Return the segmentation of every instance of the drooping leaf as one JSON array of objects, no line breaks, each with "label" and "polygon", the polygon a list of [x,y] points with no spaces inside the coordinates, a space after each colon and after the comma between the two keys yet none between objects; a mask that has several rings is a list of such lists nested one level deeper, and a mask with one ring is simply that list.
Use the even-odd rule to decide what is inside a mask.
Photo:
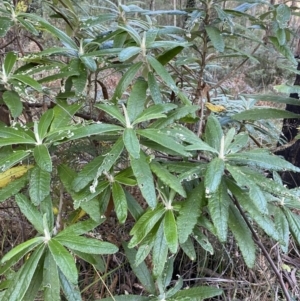
[{"label": "drooping leaf", "polygon": [[219,52],[224,52],[225,46],[224,40],[223,39],[222,34],[218,28],[210,25],[204,27],[209,37],[211,42],[216,50]]},{"label": "drooping leaf", "polygon": [[60,269],[60,267],[58,270],[59,274],[59,278],[63,292],[66,297],[68,301],[82,301],[81,295],[79,290],[78,286],[71,283]]},{"label": "drooping leaf", "polygon": [[200,228],[195,227],[193,231],[193,238],[198,242],[201,247],[212,255],[214,254],[214,250],[213,247],[206,236],[198,229]]},{"label": "drooping leaf", "polygon": [[78,274],[78,273],[73,256],[68,252],[66,248],[64,248],[62,244],[54,238],[53,238],[47,242],[48,246],[52,256],[57,265],[61,271],[69,281],[73,284],[77,284]]},{"label": "drooping leaf", "polygon": [[36,145],[33,152],[34,157],[37,164],[40,168],[42,170],[47,172],[51,172],[52,170],[52,160],[49,153],[48,148],[43,144],[39,144],[41,145]]},{"label": "drooping leaf", "polygon": [[174,215],[174,212],[171,210],[167,210],[164,217],[164,232],[167,245],[172,253],[176,253],[178,248],[178,238],[177,227]]},{"label": "drooping leaf", "polygon": [[38,167],[36,167],[31,171],[30,182],[29,193],[31,200],[32,201],[34,205],[39,205],[50,193],[50,187],[51,175],[49,172],[45,171]]},{"label": "drooping leaf", "polygon": [[144,262],[140,263],[137,267],[135,264],[136,251],[128,246],[127,243],[123,242],[122,245],[124,249],[126,255],[131,267],[135,274],[138,278],[145,289],[150,293],[154,294],[156,290],[154,282],[152,277],[145,263]]},{"label": "drooping leaf", "polygon": [[194,244],[191,238],[189,236],[186,241],[184,243],[180,243],[180,245],[184,253],[193,261],[196,259],[196,254]]},{"label": "drooping leaf", "polygon": [[148,204],[151,208],[155,208],[157,202],[155,189],[153,177],[150,168],[147,158],[143,152],[141,150],[140,154],[140,158],[136,159],[132,157],[130,159],[132,169],[137,181],[139,187],[143,196]]},{"label": "drooping leaf", "polygon": [[23,109],[23,105],[20,99],[20,98],[19,94],[14,91],[5,91],[2,95],[3,100],[5,104],[6,104],[10,112],[12,117],[15,118],[19,117],[22,113]]},{"label": "drooping leaf", "polygon": [[119,183],[115,182],[113,183],[112,184],[112,194],[115,210],[117,216],[119,221],[121,224],[125,223],[125,222],[127,218],[128,207],[127,206],[127,201],[126,196],[122,187]]},{"label": "drooping leaf", "polygon": [[15,200],[22,213],[24,214],[29,221],[39,233],[44,234],[43,219],[40,213],[36,207],[29,201],[25,195],[21,194],[18,194],[15,196]]},{"label": "drooping leaf", "polygon": [[232,204],[229,209],[229,214],[228,225],[236,240],[246,264],[251,269],[254,265],[256,256],[255,253],[255,247],[250,230],[249,229],[238,210],[237,210]]}]

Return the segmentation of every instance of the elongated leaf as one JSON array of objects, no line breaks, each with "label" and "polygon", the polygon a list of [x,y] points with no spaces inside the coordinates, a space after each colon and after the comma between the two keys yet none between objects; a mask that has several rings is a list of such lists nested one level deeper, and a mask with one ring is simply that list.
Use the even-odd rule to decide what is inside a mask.
[{"label": "elongated leaf", "polygon": [[36,145],[33,152],[34,157],[37,164],[40,168],[42,170],[47,172],[51,172],[52,170],[52,160],[49,153],[48,148],[43,144],[39,145]]},{"label": "elongated leaf", "polygon": [[290,233],[288,220],[287,219],[284,213],[279,207],[275,208],[275,225],[278,232],[280,236],[281,240],[281,241],[280,245],[283,252],[286,253],[288,252],[289,241],[289,237]]},{"label": "elongated leaf", "polygon": [[158,105],[151,106],[143,111],[142,113],[138,115],[136,119],[133,123],[133,125],[138,123],[141,122],[148,121],[152,119],[165,118],[167,117],[164,113],[173,109],[177,107],[176,105],[172,104],[156,104]]},{"label": "elongated leaf", "polygon": [[263,193],[259,187],[260,186],[257,186],[255,182],[253,182],[249,176],[243,173],[243,171],[237,167],[228,165],[226,165],[226,169],[230,172],[232,176],[235,180],[237,184],[241,187],[245,186],[249,188],[249,196],[257,209],[258,209],[261,214],[266,214],[268,213],[267,206],[267,201],[264,194]]},{"label": "elongated leaf", "polygon": [[220,186],[218,188],[215,193],[206,196],[208,199],[208,207],[211,218],[216,229],[217,235],[220,241],[222,242],[226,241],[227,237],[227,231],[228,225],[227,227],[229,212],[228,214],[229,206],[229,205],[231,201],[228,195],[227,190],[226,184],[222,182]]},{"label": "elongated leaf", "polygon": [[255,99],[264,101],[268,101],[278,103],[290,104],[295,105],[300,105],[300,100],[298,99],[293,98],[284,96],[276,95],[270,95],[250,94],[252,95],[247,95],[247,97]]},{"label": "elongated leaf", "polygon": [[185,105],[185,106],[177,108],[177,109],[169,113],[165,119],[159,119],[154,122],[151,126],[151,128],[163,129],[164,128],[173,123],[174,121],[184,117],[190,114],[192,114],[197,110],[200,108],[198,106],[190,105]]},{"label": "elongated leaf", "polygon": [[[98,223],[92,220],[93,219],[89,219],[81,222],[78,222],[67,227],[56,235],[56,238],[63,236],[67,237],[70,236],[78,236],[86,233],[92,230],[97,227],[100,223]],[[103,217],[102,221],[106,220]]]},{"label": "elongated leaf", "polygon": [[132,46],[131,47],[127,47],[122,50],[119,54],[119,59],[122,63],[123,62],[130,59],[135,56],[141,52],[141,48],[140,47]]},{"label": "elongated leaf", "polygon": [[153,274],[155,278],[161,276],[164,270],[165,264],[167,260],[168,252],[168,245],[165,237],[164,228],[164,223],[162,222],[159,226],[154,243],[153,248],[152,256],[153,268]]},{"label": "elongated leaf", "polygon": [[6,139],[1,139],[0,144],[0,146],[3,146],[15,144],[34,144],[36,143],[35,139],[25,132],[25,130],[20,128],[7,127],[3,125],[0,124],[0,137]]},{"label": "elongated leaf", "polygon": [[215,287],[211,287],[207,286],[208,287],[203,287],[199,286],[201,287],[196,287],[182,290],[175,294],[171,300],[185,300],[183,299],[187,298],[190,300],[197,301],[201,301],[205,299],[212,298],[221,295],[223,292],[223,290]]},{"label": "elongated leaf", "polygon": [[289,209],[288,208],[284,208],[284,212],[288,222],[290,230],[295,240],[296,240],[299,245],[300,242],[300,221],[299,216],[298,216]]},{"label": "elongated leaf", "polygon": [[46,254],[44,261],[43,274],[44,301],[60,301],[60,285],[58,273],[58,268],[49,250]]},{"label": "elongated leaf", "polygon": [[49,172],[45,171],[38,167],[36,167],[32,170],[30,180],[29,194],[32,201],[34,205],[39,205],[50,193],[50,187],[51,175]]},{"label": "elongated leaf", "polygon": [[124,249],[127,258],[133,271],[140,281],[141,283],[148,292],[154,294],[156,290],[154,282],[152,277],[145,263],[144,262],[140,263],[137,267],[135,264],[136,251],[128,246],[127,243],[123,242],[122,245]]},{"label": "elongated leaf", "polygon": [[[72,189],[76,192],[80,191],[81,190],[85,187],[96,177],[99,172],[98,170],[101,165],[103,162],[107,157],[99,156],[95,158],[90,162],[83,167],[83,168],[78,174],[74,173],[75,178],[72,182],[72,186],[67,189]],[[108,157],[110,157],[109,154]]]},{"label": "elongated leaf", "polygon": [[4,37],[9,29],[13,24],[12,20],[9,18],[1,16],[0,23],[0,37]]},{"label": "elongated leaf", "polygon": [[151,72],[149,72],[148,75],[148,84],[150,91],[150,93],[154,103],[157,104],[159,104],[163,102],[161,95],[160,89],[155,77],[153,73]]},{"label": "elongated leaf", "polygon": [[248,227],[238,210],[232,205],[231,205],[229,209],[229,214],[228,225],[234,236],[240,249],[246,264],[251,269],[254,265],[256,256],[255,255],[255,247],[254,242],[252,238],[251,233]]},{"label": "elongated leaf", "polygon": [[131,157],[130,160],[132,169],[137,181],[139,187],[143,196],[148,204],[151,208],[155,208],[157,202],[155,189],[153,177],[150,168],[149,164],[145,155],[141,150],[140,154],[140,158],[136,159]]},{"label": "elongated leaf", "polygon": [[119,106],[108,104],[99,104],[94,106],[103,111],[120,121],[121,124],[125,126],[126,124],[125,118],[120,111],[118,107]]},{"label": "elongated leaf", "polygon": [[179,90],[170,74],[162,64],[157,60],[153,57],[149,56],[147,56],[147,59],[152,68],[156,71],[157,75],[159,75],[169,88],[175,92],[176,94]]},{"label": "elongated leaf", "polygon": [[184,189],[181,184],[180,180],[175,176],[171,174],[168,170],[158,163],[159,162],[152,161],[150,164],[151,169],[157,176],[160,180],[179,194],[184,197],[186,197],[186,193]]},{"label": "elongated leaf", "polygon": [[18,194],[15,196],[15,200],[21,211],[38,232],[42,234],[44,233],[43,220],[43,219],[40,213],[36,207],[22,194]]},{"label": "elongated leaf", "polygon": [[14,52],[8,52],[5,57],[4,62],[4,66],[3,64],[4,69],[5,70],[3,70],[7,77],[10,74],[17,60],[18,55]]},{"label": "elongated leaf", "polygon": [[6,200],[10,197],[14,195],[20,191],[25,185],[27,181],[27,177],[26,175],[24,176],[11,182],[3,188],[0,189],[0,202],[2,202]]},{"label": "elongated leaf", "polygon": [[178,236],[180,244],[184,243],[192,232],[194,228],[201,213],[201,209],[203,205],[204,201],[204,189],[203,182],[198,185],[190,192],[189,192],[188,196],[182,203],[181,210],[180,208],[178,219],[177,217]]},{"label": "elongated leaf", "polygon": [[132,122],[144,111],[145,107],[146,97],[146,93],[148,86],[146,81],[142,79],[138,78],[133,86],[132,90],[129,97],[127,101],[127,110],[130,122]]},{"label": "elongated leaf", "polygon": [[118,219],[121,224],[125,223],[125,222],[127,218],[127,212],[128,212],[126,195],[125,194],[122,187],[119,183],[115,182],[112,185],[112,195],[115,208],[115,211]]},{"label": "elongated leaf", "polygon": [[[137,45],[140,45],[141,43],[141,39],[138,32],[132,27],[128,24],[126,24],[122,26],[121,25],[117,26],[121,29],[122,29],[128,33],[133,39]],[[123,7],[124,9],[124,6]]]},{"label": "elongated leaf", "polygon": [[228,145],[229,146],[225,149],[226,153],[234,153],[238,152],[244,148],[248,144],[249,138],[248,134],[246,133],[240,133],[234,137],[234,141]]},{"label": "elongated leaf", "polygon": [[231,117],[235,120],[256,120],[269,119],[288,118],[300,118],[300,115],[284,110],[282,110],[274,108],[257,108],[255,109],[250,109],[236,114]]},{"label": "elongated leaf", "polygon": [[215,157],[207,166],[207,167],[204,179],[206,193],[214,193],[218,188],[221,182],[222,177],[224,173],[225,165],[225,164],[224,160],[218,157]]},{"label": "elongated leaf", "polygon": [[191,238],[189,236],[188,238],[184,243],[180,243],[180,245],[184,253],[193,261],[196,259],[196,254],[193,242]]},{"label": "elongated leaf", "polygon": [[54,117],[54,110],[52,109],[50,109],[46,111],[41,117],[38,124],[38,135],[41,140],[43,140],[46,136],[48,132],[48,130],[52,121]]},{"label": "elongated leaf", "polygon": [[252,151],[247,151],[240,153],[226,155],[226,159],[231,162],[228,164],[246,165],[253,166],[264,169],[277,171],[284,170],[288,170],[296,172],[300,172],[300,168],[299,168],[279,157],[268,153],[269,152],[258,150]]},{"label": "elongated leaf", "polygon": [[[105,298],[101,298],[101,301],[133,301],[131,300],[138,301],[150,301],[151,299],[151,297],[149,297],[137,295],[125,294],[127,295],[122,295],[111,297]],[[94,301],[100,301],[100,299],[98,299]]]},{"label": "elongated leaf", "polygon": [[124,130],[123,137],[123,141],[126,148],[128,152],[133,158],[138,159],[140,155],[140,144],[138,138],[137,138],[135,130],[131,128],[127,128]]},{"label": "elongated leaf", "polygon": [[220,149],[221,140],[223,135],[223,132],[220,124],[217,118],[211,115],[208,118],[205,131],[205,142],[211,146],[213,148],[219,151]]},{"label": "elongated leaf", "polygon": [[114,93],[112,98],[112,102],[116,104],[117,103],[120,98],[121,100],[122,95],[131,83],[134,78],[141,67],[142,66],[142,62],[138,62],[134,64],[133,64],[122,77],[117,86]]},{"label": "elongated leaf", "polygon": [[59,275],[59,279],[64,293],[68,301],[80,301],[82,300],[81,295],[79,289],[77,285],[75,286],[67,279],[60,269],[58,269]]},{"label": "elongated leaf", "polygon": [[5,91],[2,96],[3,98],[4,103],[6,104],[13,118],[16,118],[22,114],[23,106],[22,101],[21,103],[20,96],[14,91]]},{"label": "elongated leaf", "polygon": [[276,9],[276,19],[280,28],[282,29],[288,27],[288,23],[291,17],[291,10],[287,5],[283,4],[279,4]]},{"label": "elongated leaf", "polygon": [[14,74],[16,75],[11,76],[11,79],[14,79],[19,81],[26,85],[30,86],[31,87],[37,91],[40,92],[42,92],[42,85],[32,78],[28,76],[19,74]]},{"label": "elongated leaf", "polygon": [[200,228],[195,227],[193,231],[193,238],[198,242],[201,247],[212,255],[214,254],[214,250],[213,247],[206,236],[198,229]]},{"label": "elongated leaf", "polygon": [[219,29],[213,26],[205,26],[205,29],[209,37],[211,42],[216,50],[219,52],[224,52],[225,46],[225,44],[221,33]]},{"label": "elongated leaf", "polygon": [[31,255],[22,268],[19,272],[18,274],[10,284],[9,288],[6,290],[5,294],[2,299],[2,301],[18,301],[22,300],[28,289],[37,267],[42,256],[44,251],[45,247],[46,246],[42,245],[36,249]]},{"label": "elongated leaf", "polygon": [[157,57],[155,58],[163,65],[165,65],[170,61],[185,48],[182,46],[177,46],[171,49],[166,50],[165,52],[161,54]]},{"label": "elongated leaf", "polygon": [[55,240],[68,248],[85,253],[90,254],[113,254],[117,252],[118,248],[114,245],[110,243],[101,241],[95,239],[72,235],[64,233],[60,235],[55,237]]},{"label": "elongated leaf", "polygon": [[172,253],[176,253],[178,248],[178,238],[177,227],[173,211],[171,210],[167,210],[164,219],[164,232],[167,245]]},{"label": "elongated leaf", "polygon": [[135,220],[138,220],[144,212],[143,208],[141,206],[138,202],[130,193],[125,190],[126,199],[127,201],[128,209],[130,213]]},{"label": "elongated leaf", "polygon": [[[3,159],[0,159],[0,171],[3,172],[4,172],[24,159],[30,155],[30,152],[25,150],[15,150],[10,154],[6,155]],[[27,164],[28,170],[30,166],[33,167],[31,166],[33,165],[28,165]]]},{"label": "elongated leaf", "polygon": [[185,151],[185,147],[181,144],[177,142],[172,138],[165,134],[159,130],[153,129],[148,129],[150,128],[146,129],[140,130],[135,131],[142,136],[155,142],[161,145],[166,148],[176,152],[181,155],[187,157],[191,156],[191,154]]},{"label": "elongated leaf", "polygon": [[77,282],[78,274],[74,259],[70,253],[64,248],[60,242],[53,238],[53,239],[49,240],[48,243],[49,249],[53,258],[57,265],[65,276],[72,284],[76,284]]},{"label": "elongated leaf", "polygon": [[156,224],[162,217],[165,211],[165,208],[161,205],[159,204],[154,210],[150,209],[147,210],[140,218],[133,227],[130,232],[130,235],[134,235],[133,236],[128,246],[130,249],[140,243],[153,228]]}]

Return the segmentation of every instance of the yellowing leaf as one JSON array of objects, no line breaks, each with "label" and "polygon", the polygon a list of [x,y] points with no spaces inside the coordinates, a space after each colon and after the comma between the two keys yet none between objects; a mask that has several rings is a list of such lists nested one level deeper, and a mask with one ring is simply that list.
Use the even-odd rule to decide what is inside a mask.
[{"label": "yellowing leaf", "polygon": [[28,3],[25,3],[28,1],[21,1],[17,3],[16,10],[17,15],[19,13],[23,13],[21,12],[25,13],[27,11],[28,7]]},{"label": "yellowing leaf", "polygon": [[205,105],[209,110],[216,113],[225,111],[227,109],[223,106],[219,105],[215,105],[211,103],[206,102]]},{"label": "yellowing leaf", "polygon": [[3,188],[15,179],[19,178],[25,174],[28,170],[34,167],[33,165],[20,165],[22,166],[13,167],[2,173],[0,173],[0,188]]}]

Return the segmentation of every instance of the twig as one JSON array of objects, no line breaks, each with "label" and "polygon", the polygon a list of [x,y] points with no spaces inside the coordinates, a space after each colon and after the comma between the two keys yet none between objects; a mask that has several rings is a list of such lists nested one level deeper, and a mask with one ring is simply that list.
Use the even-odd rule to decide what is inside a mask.
[{"label": "twig", "polygon": [[269,263],[277,278],[284,294],[287,301],[291,301],[291,298],[287,289],[284,283],[281,275],[275,264],[262,243],[259,238],[252,226],[249,222],[246,216],[237,200],[233,197],[233,199],[234,203],[242,216],[253,236],[254,240],[254,241],[262,251],[265,257]]}]

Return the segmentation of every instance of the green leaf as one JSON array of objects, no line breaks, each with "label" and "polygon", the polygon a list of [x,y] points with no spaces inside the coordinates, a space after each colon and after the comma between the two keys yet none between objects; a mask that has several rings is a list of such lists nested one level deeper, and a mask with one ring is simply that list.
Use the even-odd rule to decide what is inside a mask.
[{"label": "green leaf", "polygon": [[211,42],[215,49],[219,52],[224,52],[225,46],[225,44],[221,33],[219,29],[213,26],[205,26],[205,29],[208,36]]},{"label": "green leaf", "polygon": [[258,209],[261,214],[266,214],[268,213],[267,206],[267,201],[264,194],[263,193],[259,187],[251,179],[248,175],[243,173],[243,170],[238,167],[233,166],[229,166],[227,163],[226,168],[230,173],[238,185],[238,186],[242,187],[246,186],[249,190],[249,195],[256,208]]},{"label": "green leaf", "polygon": [[[116,296],[105,298],[101,298],[101,301],[135,301],[151,301],[151,297],[149,297],[137,295],[125,294],[127,295],[122,295]],[[96,299],[95,301],[100,301],[100,299]]]},{"label": "green leaf", "polygon": [[281,208],[276,207],[274,210],[275,210],[275,217],[274,215],[276,229],[280,235],[281,241],[280,245],[283,252],[286,253],[288,252],[289,242],[289,233],[290,235],[289,225],[288,221],[284,213]]},{"label": "green leaf", "polygon": [[232,119],[240,121],[245,120],[253,120],[253,121],[265,119],[269,119],[290,118],[300,118],[300,115],[298,114],[287,111],[274,108],[254,108],[256,109],[251,109],[235,114],[231,117]]},{"label": "green leaf", "polygon": [[27,182],[27,175],[26,175],[22,177],[13,181],[12,181],[7,185],[4,188],[0,189],[0,202],[2,202],[6,200],[17,193],[24,187]]},{"label": "green leaf", "polygon": [[172,253],[176,253],[178,248],[178,238],[177,227],[173,211],[171,210],[167,210],[164,217],[164,232],[166,241],[169,248]]},{"label": "green leaf", "polygon": [[8,52],[6,55],[4,60],[3,71],[6,75],[8,78],[16,62],[18,57],[17,53],[13,52]]},{"label": "green leaf", "polygon": [[32,78],[28,76],[19,74],[15,74],[11,76],[11,79],[14,79],[19,81],[26,85],[30,86],[31,87],[37,91],[40,92],[42,92],[42,85]]},{"label": "green leaf", "polygon": [[264,150],[260,150],[247,151],[240,153],[234,154],[230,154],[226,155],[226,159],[229,164],[234,165],[232,164],[241,165],[245,165],[257,167],[263,169],[279,171],[282,170],[287,170],[295,172],[300,172],[300,168],[299,168],[275,155],[271,154]]},{"label": "green leaf", "polygon": [[97,239],[88,238],[80,236],[68,234],[68,235],[65,233],[55,237],[55,241],[59,242],[61,244],[70,249],[74,249],[74,250],[89,254],[113,254],[117,252],[118,248],[114,245],[110,243],[97,240]]},{"label": "green leaf", "polygon": [[133,39],[137,45],[141,45],[141,41],[142,42],[138,32],[132,27],[128,24],[126,24],[122,26],[120,25],[117,27],[120,29],[122,29],[130,35]]},{"label": "green leaf", "polygon": [[[87,219],[87,220],[75,223],[75,224],[70,225],[56,235],[56,239],[57,239],[61,236],[66,236],[64,237],[73,236],[77,236],[82,235],[92,230],[97,227],[100,223],[96,222],[95,221],[91,219]],[[102,223],[105,219],[106,218],[102,218]]]},{"label": "green leaf", "polygon": [[196,259],[196,254],[193,242],[191,238],[189,236],[188,238],[184,243],[180,243],[180,245],[184,253],[193,261]]},{"label": "green leaf", "polygon": [[173,104],[169,104],[165,103],[167,104],[159,104],[151,106],[146,109],[140,114],[137,117],[133,123],[133,125],[138,123],[146,121],[150,121],[152,119],[166,118],[167,117],[164,113],[173,109],[177,107],[177,106]]},{"label": "green leaf", "polygon": [[127,205],[127,201],[126,196],[121,185],[119,183],[115,182],[113,182],[112,185],[112,194],[115,210],[116,214],[118,219],[121,224],[124,224],[127,218],[127,212],[128,210]]},{"label": "green leaf", "polygon": [[279,4],[276,9],[276,21],[278,22],[279,28],[283,29],[284,28],[288,27],[288,23],[291,17],[291,9],[285,4]]},{"label": "green leaf", "polygon": [[45,171],[38,167],[36,167],[32,169],[31,173],[30,182],[29,193],[31,200],[32,201],[34,205],[39,205],[50,193],[50,187],[51,175],[49,172]]},{"label": "green leaf", "polygon": [[148,86],[146,81],[144,79],[138,78],[133,86],[132,90],[127,101],[127,111],[129,118],[130,122],[132,122],[141,114],[142,114],[145,109],[145,105],[146,99],[147,94],[146,94]]},{"label": "green leaf", "polygon": [[169,187],[179,194],[184,197],[186,197],[186,193],[183,187],[182,186],[181,182],[177,177],[173,175],[165,168],[162,165],[155,161],[153,161],[150,163],[150,167],[153,173],[155,173],[160,180]]},{"label": "green leaf", "polygon": [[228,214],[229,205],[231,201],[228,195],[226,185],[223,181],[220,186],[218,188],[215,193],[210,194],[206,196],[208,200],[208,207],[211,218],[216,229],[217,235],[219,239],[221,242],[225,242],[227,238],[227,230]]},{"label": "green leaf", "polygon": [[[289,104],[296,105],[300,106],[300,102],[299,99],[297,99],[289,97],[277,95],[267,95],[253,94],[251,95],[247,95],[250,99],[253,98],[253,99],[271,102]],[[245,96],[244,94],[243,96]]]},{"label": "green leaf", "polygon": [[[109,157],[110,160],[110,156],[108,152],[107,156],[103,157],[104,156],[99,156],[95,158],[90,162],[83,167],[83,168],[78,174],[74,172],[74,180],[70,183],[72,183],[71,187],[68,188],[69,190],[72,189],[76,192],[77,192],[81,190],[85,187],[96,177],[99,172],[100,174],[99,169],[100,167],[103,163],[106,158],[107,161]],[[115,145],[111,148],[114,149]],[[107,171],[109,170],[108,168]]]},{"label": "green leaf", "polygon": [[236,153],[243,149],[248,144],[249,138],[248,134],[243,132],[238,134],[234,137],[234,141],[227,146],[229,147],[225,148],[225,150],[226,154],[232,153]]},{"label": "green leaf", "polygon": [[170,89],[177,93],[179,90],[170,74],[162,64],[157,60],[153,57],[148,55],[147,58],[147,60],[151,66],[162,79]]},{"label": "green leaf", "polygon": [[23,160],[30,155],[30,151],[18,150],[13,150],[11,154],[6,155],[3,159],[0,159],[0,171],[3,172],[7,170]]},{"label": "green leaf", "polygon": [[290,230],[295,240],[296,240],[299,245],[300,243],[300,221],[299,216],[298,216],[290,210],[288,208],[284,208],[284,212],[288,222]]},{"label": "green leaf", "polygon": [[175,56],[181,52],[185,48],[182,46],[177,46],[175,47],[167,50],[161,54],[157,57],[155,58],[163,65],[165,65],[172,60]]},{"label": "green leaf", "polygon": [[12,20],[9,18],[1,16],[0,21],[0,37],[4,37],[5,36],[7,32],[13,24]]},{"label": "green leaf", "polygon": [[181,300],[185,300],[185,299],[193,301],[201,301],[205,299],[212,298],[221,295],[223,292],[223,290],[215,287],[209,286],[205,287],[197,286],[199,287],[190,288],[182,290],[177,293],[172,297],[174,298],[169,299],[170,301]]},{"label": "green leaf", "polygon": [[281,44],[281,46],[284,45],[286,42],[286,38],[285,29],[283,29],[279,28],[276,32],[276,36],[278,40],[280,46]]},{"label": "green leaf", "polygon": [[225,167],[225,163],[223,159],[217,157],[208,163],[204,178],[205,189],[208,194],[216,192],[221,182],[221,180],[223,176]]},{"label": "green leaf", "polygon": [[150,293],[155,294],[156,290],[154,282],[150,273],[145,263],[144,262],[140,263],[137,267],[135,264],[136,251],[128,246],[127,243],[123,242],[122,245],[124,249],[127,258],[134,273],[137,277],[145,289]]},{"label": "green leaf", "polygon": [[137,138],[135,130],[131,128],[127,128],[124,130],[123,137],[124,144],[128,152],[133,158],[138,159],[140,155],[140,144],[138,138]]},{"label": "green leaf", "polygon": [[41,145],[36,145],[33,152],[34,157],[37,164],[40,168],[42,170],[47,172],[51,172],[52,170],[52,160],[49,153],[48,148],[43,144],[39,144]]},{"label": "green leaf", "polygon": [[94,106],[101,110],[105,112],[110,115],[116,119],[120,121],[121,124],[125,126],[126,124],[125,118],[120,111],[117,105],[107,104],[98,104]]},{"label": "green leaf", "polygon": [[2,299],[2,301],[18,301],[22,300],[28,289],[35,272],[38,266],[40,260],[44,252],[45,247],[44,243],[34,251],[26,262],[18,273],[18,274],[10,284],[9,288],[6,290],[5,294]]},{"label": "green leaf", "polygon": [[[15,247],[3,256],[1,260],[1,263],[4,263],[12,259],[16,256],[20,259],[17,255],[21,253],[22,257],[33,249],[40,245],[44,242],[44,238],[42,237],[36,237],[26,241]],[[23,251],[26,250],[26,252],[24,255]]]},{"label": "green leaf", "polygon": [[39,233],[44,234],[43,219],[40,213],[36,207],[22,194],[18,194],[15,196],[15,200],[17,204],[21,211],[29,221]]},{"label": "green leaf", "polygon": [[157,204],[156,195],[153,177],[150,168],[147,158],[143,152],[141,150],[140,154],[140,158],[136,159],[132,157],[130,159],[132,169],[137,181],[139,187],[143,196],[148,204],[151,208],[155,208],[156,204]]},{"label": "green leaf", "polygon": [[44,261],[43,274],[43,282],[44,300],[47,301],[60,301],[60,285],[58,273],[58,268],[49,250],[46,254]]},{"label": "green leaf", "polygon": [[122,77],[118,84],[112,97],[112,101],[115,105],[117,103],[120,98],[121,100],[122,95],[128,87],[132,82],[132,81],[140,69],[142,65],[142,62],[138,62],[134,64],[133,64]]},{"label": "green leaf", "polygon": [[254,265],[256,256],[255,255],[255,245],[251,235],[251,233],[248,227],[238,210],[237,210],[232,204],[229,209],[229,214],[228,225],[235,238],[240,249],[246,264],[251,269]]},{"label": "green leaf", "polygon": [[6,138],[0,140],[0,146],[3,146],[15,144],[34,144],[36,143],[35,139],[25,132],[25,129],[23,129],[16,127],[8,127],[2,124],[0,124],[0,138]]},{"label": "green leaf", "polygon": [[64,294],[68,301],[82,301],[80,292],[78,286],[71,283],[70,282],[65,276],[60,269],[58,269],[59,275],[59,277],[62,289],[63,289]]},{"label": "green leaf", "polygon": [[211,115],[208,118],[205,130],[205,142],[211,146],[213,148],[219,151],[220,150],[222,135],[223,137],[223,132],[220,124],[217,118]]},{"label": "green leaf", "polygon": [[46,136],[48,132],[49,128],[54,117],[54,111],[53,109],[49,109],[43,114],[42,115],[38,123],[38,135],[41,140],[43,140]]},{"label": "green leaf", "polygon": [[152,72],[148,72],[148,86],[150,90],[150,94],[152,98],[154,103],[157,104],[163,103],[159,86],[153,73]]},{"label": "green leaf", "polygon": [[160,204],[153,210],[150,208],[145,212],[135,224],[133,228],[131,229],[130,234],[130,235],[134,235],[133,236],[128,246],[130,248],[131,248],[135,246],[141,242],[154,227],[157,223],[162,217],[165,212],[165,208]]},{"label": "green leaf", "polygon": [[214,250],[213,247],[206,236],[198,229],[200,228],[195,227],[193,231],[193,238],[198,242],[201,247],[212,255],[214,254]]},{"label": "green leaf", "polygon": [[52,238],[52,239],[48,241],[48,246],[52,256],[57,265],[68,280],[69,281],[73,284],[77,284],[78,274],[74,259],[72,255],[64,248],[60,242],[59,242],[54,238]]},{"label": "green leaf", "polygon": [[142,136],[153,141],[166,148],[176,152],[181,155],[187,157],[191,156],[191,154],[190,153],[185,151],[185,147],[181,144],[176,141],[172,138],[165,134],[161,131],[156,129],[152,129],[148,128],[148,129],[139,130],[135,131]]},{"label": "green leaf", "polygon": [[[296,65],[297,63],[297,62],[292,52],[290,47],[287,44],[281,45],[276,37],[269,36],[269,41],[273,44],[274,48],[286,58],[293,64]],[[276,89],[275,86],[274,88]]]},{"label": "green leaf", "polygon": [[130,193],[125,190],[126,199],[127,201],[128,209],[130,213],[135,220],[138,220],[144,212],[143,208],[141,206],[138,202]]},{"label": "green leaf", "polygon": [[125,61],[130,59],[135,56],[141,52],[141,48],[140,47],[132,46],[131,47],[127,47],[122,50],[119,54],[119,58],[120,62],[125,62]]},{"label": "green leaf", "polygon": [[155,278],[161,276],[164,270],[165,264],[167,262],[168,250],[168,246],[165,235],[164,230],[164,224],[162,221],[159,226],[158,231],[157,231],[153,247],[152,258],[153,267],[153,271],[152,271]]},{"label": "green leaf", "polygon": [[204,201],[204,191],[203,182],[195,187],[192,191],[188,193],[188,197],[181,203],[181,207],[179,212],[179,216],[177,217],[178,237],[181,244],[186,241],[193,230],[201,213],[201,209],[203,205]]}]

